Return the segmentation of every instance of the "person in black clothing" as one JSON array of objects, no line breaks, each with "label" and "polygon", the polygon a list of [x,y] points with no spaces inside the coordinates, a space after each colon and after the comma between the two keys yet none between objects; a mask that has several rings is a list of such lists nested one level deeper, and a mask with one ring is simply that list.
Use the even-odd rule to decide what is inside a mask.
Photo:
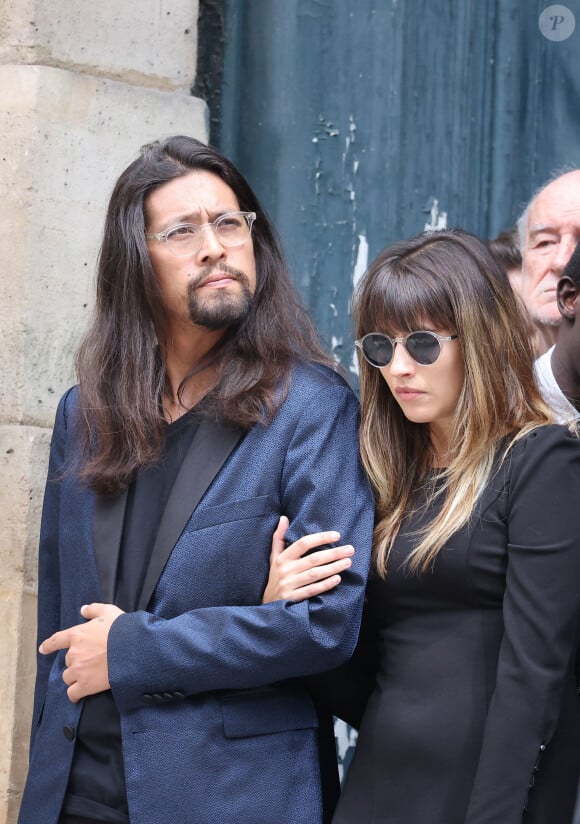
[{"label": "person in black clothing", "polygon": [[[580,506],[580,441],[575,432],[555,423],[534,382],[532,345],[513,291],[481,241],[462,231],[428,233],[390,246],[373,262],[357,289],[354,303],[361,373],[361,451],[377,500],[374,557],[361,640],[348,667],[324,676],[318,686],[329,708],[350,723],[360,724],[359,740],[332,824],[571,824],[580,764],[580,711],[574,669],[579,627],[580,581]],[[316,553],[299,559],[300,545],[282,548],[283,527],[275,532],[269,589],[284,597],[301,598],[315,576],[321,591],[336,585],[316,563]]]}]

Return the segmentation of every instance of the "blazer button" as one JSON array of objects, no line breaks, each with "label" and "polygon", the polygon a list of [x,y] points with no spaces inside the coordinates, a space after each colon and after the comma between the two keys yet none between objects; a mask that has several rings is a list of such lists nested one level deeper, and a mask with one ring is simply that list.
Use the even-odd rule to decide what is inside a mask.
[{"label": "blazer button", "polygon": [[152,695],[150,694],[144,694],[142,697],[143,702],[148,705],[150,705],[154,703],[154,699]]},{"label": "blazer button", "polygon": [[68,741],[73,741],[75,737],[75,730],[72,726],[68,725],[64,725],[63,729],[63,733],[65,737]]}]

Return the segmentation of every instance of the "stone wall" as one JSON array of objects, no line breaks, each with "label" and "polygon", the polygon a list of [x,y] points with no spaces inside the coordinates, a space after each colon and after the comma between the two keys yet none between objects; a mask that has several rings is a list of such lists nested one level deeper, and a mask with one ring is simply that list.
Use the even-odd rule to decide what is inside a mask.
[{"label": "stone wall", "polygon": [[198,0],[152,0],[146,3],[76,0],[4,0],[0,13],[0,384],[3,393],[0,408],[0,667],[0,824],[15,824],[25,775],[35,661],[36,559],[40,513],[51,427],[58,398],[74,379],[73,356],[92,303],[95,265],[106,205],[114,181],[144,142],[179,132],[207,139],[206,107],[188,92],[195,76]]}]

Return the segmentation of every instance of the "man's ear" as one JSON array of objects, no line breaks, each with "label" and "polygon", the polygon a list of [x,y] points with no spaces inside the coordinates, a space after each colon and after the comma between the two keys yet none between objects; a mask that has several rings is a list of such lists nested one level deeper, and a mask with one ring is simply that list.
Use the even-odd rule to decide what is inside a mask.
[{"label": "man's ear", "polygon": [[557,285],[557,303],[560,314],[565,318],[572,321],[576,319],[577,299],[579,296],[579,291],[577,286],[571,278],[565,276],[560,279]]}]

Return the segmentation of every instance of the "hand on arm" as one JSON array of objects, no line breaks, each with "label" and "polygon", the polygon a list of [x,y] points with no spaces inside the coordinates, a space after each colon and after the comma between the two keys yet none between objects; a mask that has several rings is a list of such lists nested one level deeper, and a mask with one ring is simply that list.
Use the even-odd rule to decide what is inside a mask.
[{"label": "hand on arm", "polygon": [[107,644],[109,632],[112,624],[123,611],[114,605],[95,603],[81,608],[81,614],[88,621],[55,633],[40,644],[39,652],[46,656],[62,649],[67,649],[65,660],[66,667],[62,676],[67,688],[67,694],[72,703],[76,703],[83,697],[105,691],[110,688],[107,657]]},{"label": "hand on arm", "polygon": [[316,548],[340,540],[340,534],[335,531],[315,533],[302,537],[285,549],[284,539],[289,523],[287,516],[281,516],[276,530],[273,535],[270,559],[270,572],[268,582],[262,598],[263,604],[278,600],[289,600],[300,601],[327,592],[337,586],[341,580],[340,573],[349,568],[352,563],[350,559],[354,552],[353,546],[347,545],[319,550],[311,554],[305,554]]},{"label": "hand on arm", "polygon": [[[168,618],[138,610],[113,623],[108,641],[109,678],[116,706],[121,713],[144,707],[143,694],[177,689],[189,696],[215,690],[249,689],[334,668],[349,658],[356,643],[371,549],[373,521],[373,497],[358,457],[358,418],[355,397],[342,383],[309,393],[310,378],[298,380],[274,428],[255,429],[233,458],[232,472],[216,482],[182,534],[157,589],[162,602],[169,594],[167,587],[181,585],[176,595],[185,610]],[[291,523],[284,537],[288,544],[320,530],[322,518],[356,548],[350,567],[341,573],[342,585],[299,603],[292,601],[261,602],[267,577],[263,571],[276,522],[262,512],[242,524],[229,519],[206,529],[202,514],[225,501],[236,513],[239,489],[246,483],[249,459],[253,463],[258,452],[266,455],[253,495],[272,497],[272,482],[278,493],[271,503],[287,515]],[[244,554],[257,552],[246,584],[241,570],[239,581],[231,580],[233,603],[225,603],[220,583],[214,590],[210,575],[177,581],[178,571],[172,562],[186,552],[189,558],[199,540],[203,543],[207,568],[224,563],[224,545],[237,545],[234,557],[243,563]],[[270,589],[267,598],[279,597]],[[256,577],[260,581],[256,597]]]}]

